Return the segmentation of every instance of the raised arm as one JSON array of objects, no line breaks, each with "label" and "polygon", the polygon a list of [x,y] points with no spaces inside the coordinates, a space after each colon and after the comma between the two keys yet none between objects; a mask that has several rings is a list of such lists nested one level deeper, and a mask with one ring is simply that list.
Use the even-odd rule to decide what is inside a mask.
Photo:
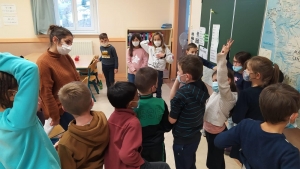
[{"label": "raised arm", "polygon": [[148,53],[149,53],[149,40],[145,40],[141,42],[140,43],[141,47]]},{"label": "raised arm", "polygon": [[37,65],[32,62],[26,60],[8,53],[0,53],[0,71],[6,72],[14,76],[18,83],[18,91],[14,99],[13,107],[11,108],[6,120],[12,126],[16,128],[25,128],[33,125],[37,122],[37,118],[36,113],[38,100],[39,80],[39,74]]},{"label": "raised arm", "polygon": [[176,78],[170,92],[170,99],[171,101],[174,97],[176,93],[180,86],[180,83]]}]

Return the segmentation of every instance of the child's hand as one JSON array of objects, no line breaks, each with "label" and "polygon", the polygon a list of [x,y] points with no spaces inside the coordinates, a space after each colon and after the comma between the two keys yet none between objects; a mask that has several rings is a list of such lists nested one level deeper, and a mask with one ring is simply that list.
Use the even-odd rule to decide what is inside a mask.
[{"label": "child's hand", "polygon": [[166,54],[159,52],[161,53],[157,53],[156,56],[156,58],[160,59],[164,57],[165,55]]},{"label": "child's hand", "polygon": [[115,74],[118,73],[118,69],[114,69],[114,72]]},{"label": "child's hand", "polygon": [[213,67],[213,70],[216,71],[217,70],[217,66]]},{"label": "child's hand", "polygon": [[227,41],[226,45],[223,45],[221,52],[223,54],[227,54],[229,51],[234,41],[235,40],[230,39],[228,40]]},{"label": "child's hand", "polygon": [[41,108],[42,101],[40,97],[38,97],[38,105],[37,110],[38,112]]}]

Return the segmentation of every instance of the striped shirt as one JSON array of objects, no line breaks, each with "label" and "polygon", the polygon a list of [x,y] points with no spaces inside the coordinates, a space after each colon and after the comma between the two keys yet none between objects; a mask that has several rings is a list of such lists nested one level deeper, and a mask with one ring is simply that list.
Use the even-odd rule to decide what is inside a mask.
[{"label": "striped shirt", "polygon": [[205,85],[201,80],[197,80],[199,81],[189,83],[183,86],[177,91],[175,96],[171,101],[171,108],[170,117],[177,120],[172,130],[175,144],[190,144],[200,140],[200,131],[203,125],[203,118],[205,110],[205,103],[209,96],[207,89]]}]

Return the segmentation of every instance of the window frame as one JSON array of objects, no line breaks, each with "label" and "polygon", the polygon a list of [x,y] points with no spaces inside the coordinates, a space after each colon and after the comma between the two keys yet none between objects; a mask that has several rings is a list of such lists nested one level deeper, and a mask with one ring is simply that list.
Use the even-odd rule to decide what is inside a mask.
[{"label": "window frame", "polygon": [[[77,4],[77,0],[72,0],[72,14],[74,27],[64,27],[68,29],[74,34],[84,35],[99,34],[100,30],[99,29],[98,8],[97,0],[90,0],[91,21],[91,26],[90,28],[86,27],[79,27],[78,24],[78,17]],[[55,16],[55,22],[57,25],[64,26],[60,24],[59,12],[58,3],[59,0],[53,0],[54,4]],[[75,11],[77,12],[74,12]]]}]

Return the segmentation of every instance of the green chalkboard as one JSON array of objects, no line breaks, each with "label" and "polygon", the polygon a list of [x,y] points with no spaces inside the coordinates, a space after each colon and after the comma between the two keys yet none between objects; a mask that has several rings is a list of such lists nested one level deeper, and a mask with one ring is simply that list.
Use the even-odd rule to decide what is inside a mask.
[{"label": "green chalkboard", "polygon": [[[230,55],[231,61],[234,55],[234,54],[240,51],[245,51],[249,52],[253,55],[257,55],[258,53],[262,30],[265,10],[267,0],[236,0],[236,4],[232,38],[235,40],[235,41],[231,49]],[[214,12],[211,18],[211,29],[213,24],[220,24],[220,30],[218,51],[220,51],[223,44],[225,44],[228,38],[230,38],[233,17],[234,5],[234,0],[203,0],[202,2],[201,21],[200,26],[206,28],[206,33],[208,33],[209,26],[210,10],[211,8]],[[209,44],[207,49],[210,49],[210,44]],[[207,43],[206,42],[204,47],[207,47]],[[209,59],[209,53],[208,56]]]}]

